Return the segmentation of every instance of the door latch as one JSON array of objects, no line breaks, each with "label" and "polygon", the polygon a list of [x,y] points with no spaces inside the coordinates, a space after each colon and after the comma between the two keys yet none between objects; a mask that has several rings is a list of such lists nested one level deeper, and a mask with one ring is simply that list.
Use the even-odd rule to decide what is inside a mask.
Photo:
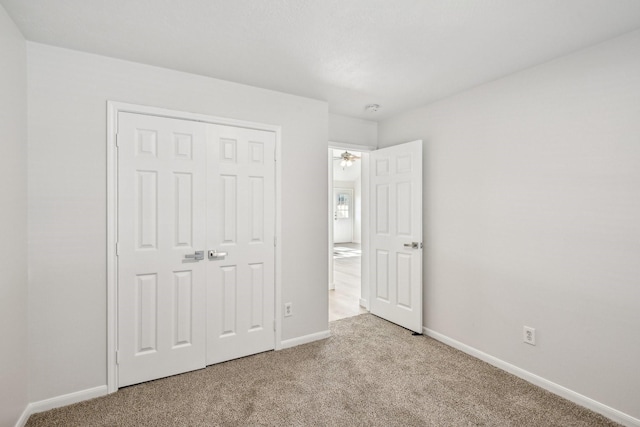
[{"label": "door latch", "polygon": [[219,252],[216,250],[209,250],[208,253],[208,259],[210,260],[214,260],[226,257],[229,254],[226,252]]},{"label": "door latch", "polygon": [[199,261],[204,259],[204,251],[197,251],[193,254],[187,254],[185,255],[185,259],[193,260],[195,261]]},{"label": "door latch", "polygon": [[414,249],[419,249],[423,248],[423,244],[420,242],[413,242],[409,243],[405,243],[404,246],[404,247],[408,247]]}]

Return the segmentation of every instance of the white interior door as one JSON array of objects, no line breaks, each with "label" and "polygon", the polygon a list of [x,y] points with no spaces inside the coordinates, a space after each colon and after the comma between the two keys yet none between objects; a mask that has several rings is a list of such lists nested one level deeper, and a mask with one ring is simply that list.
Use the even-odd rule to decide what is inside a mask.
[{"label": "white interior door", "polygon": [[370,231],[371,235],[370,276],[370,309],[371,313],[418,333],[422,333],[422,164],[422,141],[415,141],[378,150],[371,153],[370,174],[371,220]]},{"label": "white interior door", "polygon": [[118,145],[118,248],[118,382],[120,387],[205,367],[205,262],[186,257],[205,249],[205,151],[206,125],[196,122],[119,112]]},{"label": "white interior door", "polygon": [[333,223],[334,237],[334,243],[349,243],[353,241],[353,223],[354,209],[353,204],[354,200],[353,195],[353,190],[348,188],[334,188],[333,205],[333,211],[334,219]]},{"label": "white interior door", "polygon": [[271,132],[216,125],[209,125],[208,130],[208,147],[207,162],[209,171],[207,184],[208,222],[207,248],[215,252],[207,264],[207,365],[273,349],[275,342],[274,315],[275,218],[275,134]]},{"label": "white interior door", "polygon": [[118,152],[118,386],[122,387],[205,367],[206,365],[273,349],[275,342],[275,133],[132,113],[118,113]]}]

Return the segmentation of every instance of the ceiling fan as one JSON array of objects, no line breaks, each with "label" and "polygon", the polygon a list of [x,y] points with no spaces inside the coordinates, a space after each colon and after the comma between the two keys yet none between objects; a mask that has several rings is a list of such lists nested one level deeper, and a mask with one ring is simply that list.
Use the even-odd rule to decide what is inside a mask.
[{"label": "ceiling fan", "polygon": [[340,166],[344,168],[345,166],[348,167],[352,165],[354,161],[361,158],[360,156],[357,156],[347,151],[345,151],[338,157],[333,157],[334,160],[341,160],[340,162]]}]

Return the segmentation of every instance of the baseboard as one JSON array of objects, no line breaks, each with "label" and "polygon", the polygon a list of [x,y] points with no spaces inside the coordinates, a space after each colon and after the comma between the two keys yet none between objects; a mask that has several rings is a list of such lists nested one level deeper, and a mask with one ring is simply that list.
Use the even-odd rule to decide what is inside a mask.
[{"label": "baseboard", "polygon": [[325,330],[327,331],[323,331],[307,335],[291,339],[281,341],[281,349],[285,349],[312,342],[328,338],[330,335],[330,330]]},{"label": "baseboard", "polygon": [[24,427],[26,424],[31,414],[28,410],[29,410],[29,405],[27,405],[22,413],[20,417],[17,421],[15,425],[15,427]]},{"label": "baseboard", "polygon": [[359,305],[364,308],[368,310],[369,309],[368,305],[368,301],[366,299],[360,298],[359,301]]},{"label": "baseboard", "polygon": [[68,405],[90,399],[103,396],[107,394],[107,386],[103,385],[89,389],[79,391],[35,402],[29,403],[16,424],[16,427],[23,427],[27,422],[29,417],[33,414]]},{"label": "baseboard", "polygon": [[[430,337],[490,364],[575,403],[601,414],[614,421],[629,427],[640,427],[640,420],[560,385],[539,376],[444,335],[423,326],[423,333]],[[108,394],[106,385],[104,385],[35,402],[29,403],[16,423],[14,427],[23,427],[32,414],[68,405]],[[327,330],[283,341],[280,348],[284,349],[328,338],[331,332]]]},{"label": "baseboard", "polygon": [[555,394],[600,414],[612,420],[628,427],[640,427],[640,420],[627,414],[592,399],[523,369],[474,348],[449,337],[427,328],[423,326],[423,333],[428,336],[501,369]]}]

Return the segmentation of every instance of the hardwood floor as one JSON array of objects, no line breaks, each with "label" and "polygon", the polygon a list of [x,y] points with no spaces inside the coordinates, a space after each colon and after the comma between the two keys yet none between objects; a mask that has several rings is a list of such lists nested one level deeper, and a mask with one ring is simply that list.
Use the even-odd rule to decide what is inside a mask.
[{"label": "hardwood floor", "polygon": [[332,321],[368,312],[364,308],[360,307],[359,303],[361,292],[361,267],[360,244],[354,243],[340,243],[334,245],[334,281],[335,289],[329,291],[329,321]]}]

